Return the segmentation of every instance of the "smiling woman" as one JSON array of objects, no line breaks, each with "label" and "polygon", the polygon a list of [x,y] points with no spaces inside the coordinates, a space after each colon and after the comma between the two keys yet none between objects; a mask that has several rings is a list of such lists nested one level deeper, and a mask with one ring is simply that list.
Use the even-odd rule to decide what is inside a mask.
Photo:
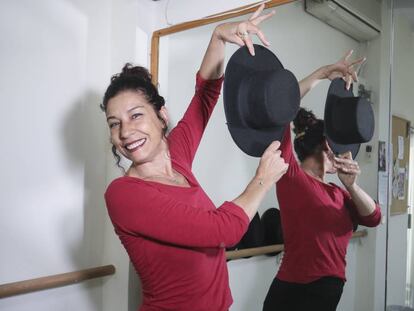
[{"label": "smiling woman", "polygon": [[[164,105],[165,103],[164,98],[159,95],[157,90],[151,82],[151,77],[146,69],[142,67],[134,67],[127,63],[120,74],[113,76],[111,83],[106,92],[101,107],[104,112],[106,110],[107,120],[111,133],[111,141],[113,145],[112,151],[117,161],[117,165],[120,166],[120,157],[117,150],[124,156],[134,162],[139,163],[143,161],[138,159],[132,158],[135,154],[141,156],[142,152],[133,153],[145,144],[147,139],[144,137],[133,140],[128,137],[129,131],[133,131],[135,127],[143,127],[150,127],[142,130],[147,131],[152,128],[139,120],[143,119],[148,120],[154,131],[159,132],[165,137],[167,130],[167,117]],[[163,138],[158,137],[158,146]]]},{"label": "smiling woman", "polygon": [[208,310],[219,311],[228,310],[232,302],[225,258],[225,248],[238,242],[246,230],[249,222],[255,214],[265,194],[287,170],[287,165],[280,156],[279,142],[272,142],[263,155],[256,172],[244,191],[231,202],[227,201],[217,208],[203,190],[192,172],[192,164],[202,136],[219,96],[222,83],[225,43],[230,42],[247,46],[253,56],[254,50],[250,36],[256,35],[267,45],[267,40],[258,25],[275,13],[262,14],[263,4],[248,20],[218,25],[214,31],[196,78],[195,94],[183,117],[167,136],[168,115],[164,100],[151,82],[151,76],[145,68],[126,64],[120,74],[114,75],[104,96],[102,108],[106,114],[112,142],[112,150],[119,166],[120,154],[130,160],[131,164],[123,176],[113,181],[105,192],[105,197],[109,215],[117,233],[142,281],[144,299],[140,310]]}]

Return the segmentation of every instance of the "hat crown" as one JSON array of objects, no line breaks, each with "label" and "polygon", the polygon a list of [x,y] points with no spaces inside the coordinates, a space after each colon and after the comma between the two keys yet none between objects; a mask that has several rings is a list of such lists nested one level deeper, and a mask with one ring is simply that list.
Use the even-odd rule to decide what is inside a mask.
[{"label": "hat crown", "polygon": [[[346,144],[364,143],[370,141],[373,135],[374,128],[372,125],[374,122],[374,118],[370,104],[365,98],[359,97],[348,97],[346,98],[339,98],[331,99],[336,103],[331,107],[331,111],[329,116],[330,132],[330,136],[334,141]],[[335,97],[337,96],[331,95],[331,96]]]},{"label": "hat crown", "polygon": [[358,151],[360,144],[371,140],[375,129],[375,120],[372,105],[369,101],[362,97],[355,97],[351,89],[347,91],[346,85],[344,80],[339,78],[332,81],[329,88],[325,108],[324,118],[325,126],[325,133],[331,148],[336,153],[342,153],[348,151],[352,151],[354,159]]},{"label": "hat crown", "polygon": [[[244,120],[247,125],[252,128],[259,129],[273,128],[277,126],[283,126],[293,119],[296,114],[298,108],[290,98],[298,93],[298,87],[296,79],[290,71],[283,69],[277,71],[273,70],[269,71],[262,71],[256,72],[243,79],[240,85],[239,100],[241,111],[244,116]],[[291,105],[283,105],[280,103],[288,103],[292,101]]]}]

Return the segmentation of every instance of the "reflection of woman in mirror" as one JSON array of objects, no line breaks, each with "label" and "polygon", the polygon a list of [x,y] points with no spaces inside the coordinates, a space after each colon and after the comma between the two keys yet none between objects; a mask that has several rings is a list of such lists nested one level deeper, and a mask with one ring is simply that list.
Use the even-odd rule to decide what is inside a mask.
[{"label": "reflection of woman in mirror", "polygon": [[[353,160],[350,152],[337,157],[333,153],[324,136],[324,121],[316,118],[312,112],[301,108],[293,123],[295,132],[294,147],[300,163],[298,163],[293,153],[290,128],[287,128],[280,147],[284,159],[289,165],[289,169],[277,184],[277,195],[280,207],[285,248],[285,253],[279,270],[267,294],[263,310],[277,310],[284,311],[309,310],[328,311],[335,310],[342,294],[345,277],[345,258],[347,247],[352,236],[354,223],[372,227],[379,224],[381,217],[380,208],[366,192],[359,187],[356,181],[360,170],[357,162]],[[346,82],[347,89],[357,78],[353,66],[361,63],[363,59],[352,62],[348,60],[352,52],[350,52],[335,64],[322,67],[300,82],[301,98],[321,80],[342,77]],[[337,174],[345,189],[334,184],[325,182],[325,174]]]},{"label": "reflection of woman in mirror", "polygon": [[279,142],[273,142],[263,154],[255,175],[240,196],[216,208],[198,183],[192,172],[192,163],[204,131],[219,96],[223,78],[223,66],[225,42],[247,45],[252,54],[254,49],[249,35],[257,35],[264,44],[268,44],[258,25],[264,20],[271,17],[273,13],[261,15],[264,6],[261,6],[248,21],[220,24],[214,30],[196,79],[195,94],[182,119],[167,136],[168,117],[164,101],[151,81],[151,77],[145,68],[126,65],[120,73],[113,76],[104,97],[102,107],[105,112],[110,131],[113,152],[119,165],[120,153],[132,162],[125,175],[113,181],[107,189],[105,197],[109,214],[115,229],[142,281],[143,303],[140,310],[228,310],[232,302],[225,257],[225,247],[238,243],[247,228],[265,194],[287,170],[287,165],[280,156]]}]

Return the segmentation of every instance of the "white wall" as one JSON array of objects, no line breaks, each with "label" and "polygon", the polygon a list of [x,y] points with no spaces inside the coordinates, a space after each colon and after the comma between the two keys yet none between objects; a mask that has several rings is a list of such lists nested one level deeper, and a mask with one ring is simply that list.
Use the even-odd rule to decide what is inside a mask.
[{"label": "white wall", "polygon": [[[128,259],[113,231],[106,212],[103,195],[107,182],[111,177],[106,171],[115,172],[109,152],[108,131],[99,104],[112,72],[119,71],[123,63],[140,59],[148,60],[148,45],[136,43],[149,35],[138,26],[137,18],[140,14],[136,1],[126,0],[66,0],[40,0],[35,2],[23,0],[19,1],[3,1],[0,13],[0,31],[2,42],[0,61],[2,72],[0,79],[0,95],[4,118],[0,126],[0,139],[2,143],[0,184],[2,203],[0,207],[0,244],[2,248],[0,259],[0,284],[114,263],[117,269],[116,275],[75,285],[7,298],[0,300],[0,310],[128,310],[128,282],[129,274]],[[152,1],[146,1],[145,12],[141,12],[141,19],[149,29],[154,28]]]},{"label": "white wall", "polygon": [[[300,1],[276,8],[276,14],[272,21],[266,21],[261,25],[271,44],[271,48],[286,67],[296,74],[297,78],[301,79],[319,66],[336,61],[340,57],[350,48],[354,49],[356,55],[367,54],[368,62],[363,72],[370,83],[378,102],[374,108],[377,122],[380,114],[380,105],[389,105],[387,100],[380,101],[379,63],[385,56],[381,53],[382,43],[380,39],[368,46],[360,44],[309,15],[303,11],[303,3]],[[258,163],[258,159],[244,155],[233,142],[226,127],[221,98],[202,140],[193,168],[201,184],[216,204],[235,197],[240,193],[253,175]],[[160,91],[166,98],[168,108],[174,124],[183,114],[194,89],[194,78],[214,25],[210,25],[161,38],[160,71]],[[371,229],[368,237],[361,240],[352,241],[348,250],[347,284],[338,310],[379,310],[374,308],[378,300],[382,301],[384,296],[385,246],[385,239],[376,236],[376,229]],[[277,258],[264,256],[228,262],[230,282],[234,301],[231,311],[259,310],[272,280],[278,268]],[[360,181],[362,185],[372,196],[376,198],[376,148],[372,154],[373,158],[368,159],[362,146],[358,159],[365,174]],[[304,105],[314,110],[321,118],[329,82],[324,81],[304,99]],[[277,206],[274,192],[270,192],[260,208],[261,212],[272,206]],[[228,58],[237,48],[233,46],[228,46],[226,53]],[[377,262],[372,260],[372,253],[377,252],[382,258]],[[379,276],[381,290],[376,288],[376,273],[384,274]],[[374,141],[379,138],[377,130]],[[388,135],[386,130],[383,135]]]},{"label": "white wall", "polygon": [[[95,54],[96,45],[88,40],[95,30],[93,21],[107,15],[108,2],[101,1],[102,9],[90,16],[85,8],[69,1],[4,1],[0,13],[0,28],[2,43],[0,62],[2,70],[0,85],[1,106],[4,113],[0,132],[3,149],[0,164],[0,178],[2,203],[0,210],[1,244],[0,284],[102,265],[103,236],[105,217],[101,192],[105,182],[105,172],[104,141],[98,105],[101,90],[95,87],[100,84],[103,71],[107,75],[108,40],[105,36],[100,36],[101,53]],[[0,310],[102,310],[101,279],[68,287],[4,299],[0,300]],[[105,24],[100,24],[99,30],[105,33]]]}]

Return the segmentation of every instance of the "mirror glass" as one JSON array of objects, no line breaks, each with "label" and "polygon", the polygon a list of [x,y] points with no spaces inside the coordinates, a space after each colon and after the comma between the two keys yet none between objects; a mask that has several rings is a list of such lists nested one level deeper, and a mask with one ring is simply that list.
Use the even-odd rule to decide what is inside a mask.
[{"label": "mirror glass", "polygon": [[392,176],[390,193],[391,197],[390,213],[388,223],[387,290],[387,310],[413,310],[413,257],[411,220],[413,193],[412,179],[413,137],[412,123],[414,119],[414,111],[413,98],[414,92],[412,75],[414,68],[414,38],[413,34],[414,28],[414,1],[393,0],[392,31],[393,36],[391,55],[391,114],[392,160],[390,164],[390,171]]},{"label": "mirror glass", "polygon": [[[370,93],[377,126],[372,141],[362,145],[357,159],[363,173],[359,176],[359,183],[373,198],[377,199],[378,172],[377,165],[378,140],[388,140],[389,104],[388,93],[382,91],[384,87],[389,87],[389,73],[387,65],[389,61],[389,29],[367,42],[360,42],[305,12],[303,1],[296,1],[275,8],[276,13],[273,18],[262,23],[261,27],[271,44],[270,48],[286,68],[293,72],[299,81],[321,66],[335,62],[350,49],[354,49],[354,57],[367,56],[367,61],[359,70],[360,82]],[[222,100],[221,96],[200,145],[193,167],[193,171],[206,192],[217,206],[226,200],[231,200],[241,193],[254,174],[259,160],[247,155],[237,148],[227,129]],[[165,97],[171,121],[170,126],[174,126],[183,114],[194,92],[195,76],[216,23],[165,36],[160,38],[159,79],[160,94]],[[347,253],[347,280],[338,309],[343,311],[358,310],[384,310],[386,241],[384,224],[376,228],[367,228],[360,226],[359,230],[367,230],[367,236],[351,240]],[[260,256],[228,262],[231,289],[234,301],[231,311],[261,310],[265,296],[283,258],[282,253],[276,257]],[[318,117],[322,119],[329,81],[323,81],[303,99],[302,105],[313,110]],[[260,215],[270,207],[278,207],[275,190],[269,192],[259,211]],[[226,53],[227,59],[237,50],[237,46],[227,44]],[[336,176],[331,176],[329,181],[342,185]],[[354,92],[357,96],[359,85],[354,85]],[[244,19],[248,16],[242,16],[228,21]],[[386,206],[384,205],[382,214],[386,215]],[[388,27],[385,21],[382,27]]]}]

